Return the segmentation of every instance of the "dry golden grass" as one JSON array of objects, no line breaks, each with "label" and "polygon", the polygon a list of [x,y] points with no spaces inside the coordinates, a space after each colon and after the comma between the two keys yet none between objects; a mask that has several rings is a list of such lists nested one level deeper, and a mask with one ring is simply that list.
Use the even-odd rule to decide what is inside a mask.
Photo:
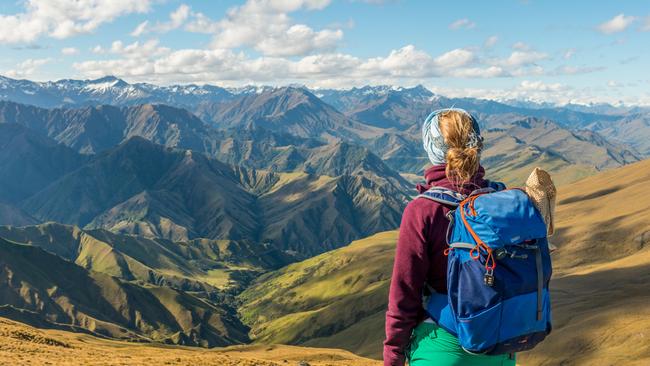
[{"label": "dry golden grass", "polygon": [[534,350],[520,355],[519,360],[522,365],[650,365],[650,197],[647,193],[647,186],[650,181],[650,159],[588,178],[559,188],[559,205],[557,211],[557,234],[550,239],[560,247],[554,257],[555,273],[551,285],[553,297],[554,331],[547,340]]},{"label": "dry golden grass", "polygon": [[299,365],[301,361],[313,366],[345,366],[349,365],[368,366],[378,366],[380,362],[356,356],[349,352],[340,350],[285,346],[265,345],[237,346],[207,350],[199,348],[129,343],[102,339],[87,335],[54,330],[38,329],[0,317],[0,364],[5,365],[130,365],[190,365],[195,366],[208,365],[231,366],[268,366]]}]

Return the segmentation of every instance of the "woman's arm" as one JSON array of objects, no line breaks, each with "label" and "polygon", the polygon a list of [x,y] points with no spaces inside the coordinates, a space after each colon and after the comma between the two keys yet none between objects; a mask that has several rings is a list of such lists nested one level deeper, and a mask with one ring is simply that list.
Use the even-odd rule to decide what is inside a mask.
[{"label": "woman's arm", "polygon": [[386,315],[386,337],[383,354],[385,366],[402,366],[405,362],[405,355],[404,351],[409,342],[412,330],[424,317],[424,311],[422,303],[422,293],[429,267],[429,257],[427,247],[428,228],[435,211],[441,208],[438,204],[432,205],[430,201],[419,199],[415,199],[408,204],[404,211],[400,228],[390,288],[388,308]]}]

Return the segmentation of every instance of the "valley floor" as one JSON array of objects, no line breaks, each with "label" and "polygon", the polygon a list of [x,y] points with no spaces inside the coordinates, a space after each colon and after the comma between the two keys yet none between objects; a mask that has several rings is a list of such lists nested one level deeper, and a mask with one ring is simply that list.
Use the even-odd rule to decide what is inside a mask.
[{"label": "valley floor", "polygon": [[87,335],[54,330],[38,329],[0,317],[0,364],[5,365],[175,365],[264,366],[295,365],[328,366],[378,366],[381,362],[358,357],[349,352],[340,350],[274,345],[252,345],[210,349],[122,342],[102,339]]}]

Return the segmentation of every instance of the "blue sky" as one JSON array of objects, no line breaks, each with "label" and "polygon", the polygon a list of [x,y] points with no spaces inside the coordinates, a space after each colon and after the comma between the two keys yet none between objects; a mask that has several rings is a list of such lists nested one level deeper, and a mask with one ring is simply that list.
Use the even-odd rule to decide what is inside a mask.
[{"label": "blue sky", "polygon": [[313,87],[347,88],[369,84],[424,85],[436,93],[451,96],[469,96],[496,99],[525,99],[563,103],[603,102],[650,105],[650,79],[645,66],[650,62],[650,4],[646,1],[503,1],[311,0],[186,1],[179,0],[1,0],[0,5],[0,75],[43,81],[65,78],[95,78],[112,73],[130,82],[148,82],[160,84],[201,83],[224,85],[301,83]]}]

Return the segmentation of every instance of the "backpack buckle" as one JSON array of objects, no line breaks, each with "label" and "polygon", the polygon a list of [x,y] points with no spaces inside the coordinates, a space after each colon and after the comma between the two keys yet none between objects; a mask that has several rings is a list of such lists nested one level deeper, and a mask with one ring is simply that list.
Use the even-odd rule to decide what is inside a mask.
[{"label": "backpack buckle", "polygon": [[492,287],[494,286],[494,281],[495,279],[493,273],[493,268],[487,268],[484,277],[484,282],[487,286]]}]

